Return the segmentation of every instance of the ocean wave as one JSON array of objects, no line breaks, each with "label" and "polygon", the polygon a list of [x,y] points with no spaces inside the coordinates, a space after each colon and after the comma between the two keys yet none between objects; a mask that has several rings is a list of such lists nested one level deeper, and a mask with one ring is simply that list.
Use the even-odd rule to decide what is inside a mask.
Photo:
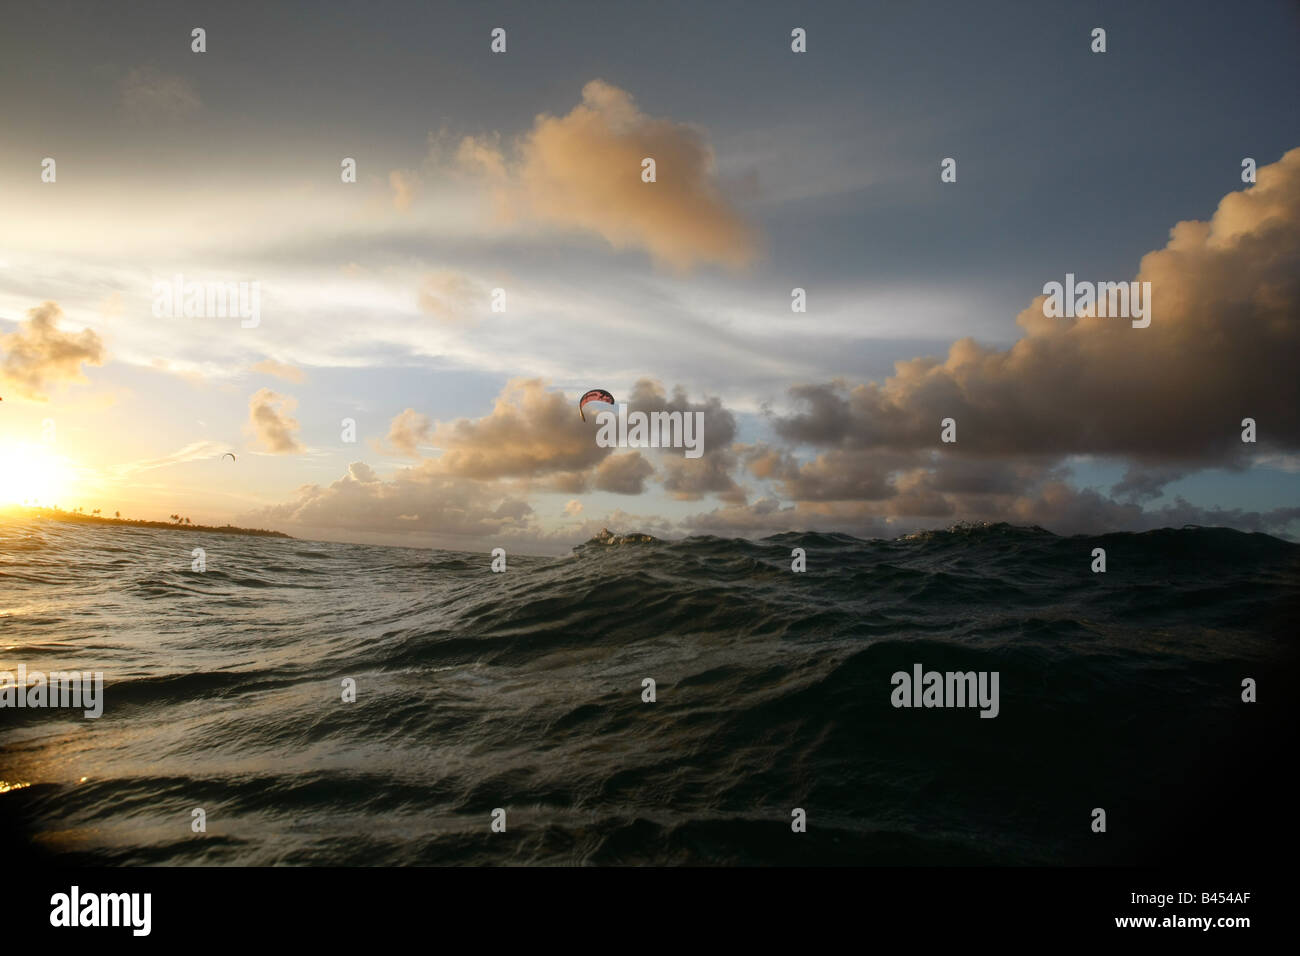
[{"label": "ocean wave", "polygon": [[[1264,793],[1297,712],[1283,689],[1296,674],[1292,611],[1300,595],[1300,545],[1211,527],[1071,537],[1009,525],[964,525],[886,540],[807,531],[746,540],[704,535],[669,541],[605,534],[561,558],[514,557],[499,575],[486,556],[254,537],[210,548],[207,573],[189,569],[190,534],[132,528],[129,554],[116,550],[127,529],[52,526],[0,534],[0,668],[102,670],[105,712],[95,721],[57,710],[0,710],[0,781],[0,817],[18,821],[22,840],[54,860],[105,865],[605,863],[1143,863],[1168,861],[1191,826],[1208,857],[1258,837],[1232,781],[1244,765]],[[999,673],[1000,712],[894,707],[892,676],[918,666],[941,673]],[[1102,802],[1142,827],[1090,843],[1074,815]],[[1233,826],[1208,833],[1197,820],[1202,806],[1226,807]],[[1240,703],[1241,678],[1268,680],[1267,706]],[[508,809],[510,841],[484,838],[495,807]],[[208,809],[207,836],[185,837],[192,808]],[[792,842],[788,820],[798,806],[815,822]],[[1092,548],[1107,549],[1108,572],[1091,573]],[[794,549],[805,551],[806,571],[792,569]]]}]

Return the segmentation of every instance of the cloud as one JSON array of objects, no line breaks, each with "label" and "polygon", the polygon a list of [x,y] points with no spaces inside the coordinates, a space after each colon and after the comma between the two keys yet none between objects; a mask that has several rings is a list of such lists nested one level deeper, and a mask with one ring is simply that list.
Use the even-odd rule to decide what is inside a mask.
[{"label": "cloud", "polygon": [[612,455],[601,462],[596,471],[593,484],[597,490],[626,495],[639,495],[645,491],[645,480],[655,472],[653,467],[637,450],[625,453]]},{"label": "cloud", "polygon": [[903,530],[893,528],[878,516],[841,508],[837,513],[819,514],[805,508],[792,505],[784,506],[772,499],[764,498],[748,505],[731,505],[691,516],[682,522],[682,527],[692,533],[704,533],[724,536],[761,537],[777,533],[815,531],[848,533],[862,538],[895,537]]},{"label": "cloud", "polygon": [[430,531],[450,536],[467,536],[487,540],[505,533],[517,534],[533,527],[536,519],[528,502],[485,483],[437,474],[430,459],[417,465],[398,470],[390,480],[381,480],[371,467],[361,462],[352,462],[346,475],[327,486],[309,485],[300,488],[292,500],[256,513],[263,518],[318,528],[393,532]]},{"label": "cloud", "polygon": [[800,463],[787,453],[761,445],[747,452],[751,457],[749,465],[754,473],[777,481],[785,496],[792,499],[811,501],[856,500],[883,500],[897,493],[890,478],[897,469],[918,463],[914,456],[907,456],[836,450],[824,453],[807,462]]},{"label": "cloud", "polygon": [[611,451],[596,445],[594,427],[581,421],[574,402],[561,392],[547,390],[541,379],[512,379],[505,385],[490,414],[480,419],[461,419],[451,423],[438,423],[431,440],[444,451],[436,461],[437,470],[449,476],[478,479],[523,478],[586,470],[598,465]]},{"label": "cloud", "polygon": [[258,372],[280,378],[295,384],[303,384],[306,379],[305,373],[297,367],[270,359],[265,359],[252,366],[252,371]]},{"label": "cloud", "polygon": [[693,532],[756,537],[788,531],[844,532],[863,538],[893,538],[914,531],[957,522],[1005,522],[1021,526],[1039,526],[1058,534],[1100,534],[1115,531],[1140,531],[1187,525],[1220,526],[1285,535],[1284,528],[1300,519],[1300,507],[1284,507],[1262,512],[1196,506],[1179,497],[1170,505],[1145,511],[1139,504],[1117,502],[1091,489],[1076,489],[1063,482],[1050,482],[1034,494],[1004,497],[985,509],[972,508],[938,522],[928,516],[881,514],[873,504],[862,502],[799,503],[783,505],[773,499],[763,498],[751,505],[732,505],[692,516],[682,521],[682,527]]},{"label": "cloud", "polygon": [[348,474],[352,480],[363,484],[367,484],[377,482],[380,480],[372,467],[363,462],[350,462]]},{"label": "cloud", "polygon": [[1165,468],[1145,469],[1139,466],[1130,466],[1121,480],[1110,488],[1110,494],[1131,501],[1140,501],[1158,498],[1166,485],[1181,478],[1186,473],[1182,468]]},{"label": "cloud", "polygon": [[99,304],[99,310],[102,316],[109,318],[115,318],[122,315],[125,309],[125,299],[120,291],[114,290],[102,299]]},{"label": "cloud", "polygon": [[[673,533],[672,523],[659,516],[633,514],[620,509],[556,528],[543,527],[529,502],[504,483],[448,476],[438,470],[435,459],[426,459],[383,479],[363,461],[350,463],[347,473],[329,485],[302,485],[289,501],[258,510],[239,519],[256,525],[292,528],[301,532],[354,539],[371,536],[435,547],[486,552],[497,545],[532,553],[560,554],[595,535],[603,527],[645,531],[663,536]],[[572,518],[584,512],[582,503],[573,499],[566,504],[564,513]]]},{"label": "cloud", "polygon": [[4,353],[0,366],[0,382],[20,396],[35,401],[46,401],[45,389],[58,382],[85,382],[82,365],[100,366],[105,362],[106,352],[99,337],[93,330],[85,329],[78,333],[63,333],[56,325],[64,313],[55,302],[46,301],[28,311],[28,318],[12,333],[0,335],[0,352]]},{"label": "cloud", "polygon": [[124,109],[138,120],[178,120],[198,110],[201,105],[200,97],[190,82],[180,76],[164,73],[151,66],[133,68],[120,83],[120,102]]},{"label": "cloud", "polygon": [[[805,410],[773,421],[778,434],[791,443],[877,450],[912,451],[937,448],[941,418],[956,419],[958,441],[942,450],[951,455],[1080,454],[1124,456],[1142,464],[1212,464],[1241,467],[1262,449],[1300,449],[1300,376],[1295,375],[1295,358],[1300,351],[1300,155],[1300,148],[1259,169],[1256,186],[1226,196],[1209,222],[1179,222],[1165,247],[1144,256],[1136,280],[1151,283],[1152,319],[1148,328],[1133,328],[1127,318],[1044,318],[1041,295],[1017,317],[1025,335],[1008,349],[987,348],[968,338],[954,343],[944,359],[918,358],[896,364],[896,373],[883,383],[804,385],[790,392]],[[1239,441],[1243,417],[1256,418],[1261,436],[1257,446]]]},{"label": "cloud", "polygon": [[737,433],[735,417],[717,397],[696,403],[691,402],[681,387],[675,388],[671,399],[667,398],[661,384],[649,379],[637,380],[627,403],[629,411],[681,413],[685,415],[703,414],[702,455],[698,458],[686,458],[681,451],[673,450],[660,454],[663,471],[662,487],[677,500],[696,500],[711,494],[730,502],[744,502],[746,492],[731,478],[740,463],[732,446]]},{"label": "cloud", "polygon": [[203,440],[191,443],[176,451],[164,456],[116,465],[112,470],[118,477],[125,477],[140,472],[196,460],[216,459],[229,450],[229,446],[223,443],[209,440]]},{"label": "cloud", "polygon": [[[713,154],[703,133],[693,126],[644,114],[627,92],[598,79],[583,87],[581,103],[564,116],[538,115],[531,130],[517,141],[512,155],[507,156],[493,139],[465,139],[457,155],[462,168],[476,171],[492,189],[504,216],[598,234],[616,248],[643,248],[658,261],[683,270],[704,262],[739,267],[749,264],[756,255],[755,231],[721,194],[715,175]],[[656,183],[642,182],[642,160],[648,157],[656,161]]]},{"label": "cloud", "polygon": [[449,270],[442,270],[428,275],[422,280],[417,299],[420,310],[436,318],[447,321],[454,321],[464,318],[471,312],[476,298],[481,297],[481,291],[465,275]]},{"label": "cloud", "polygon": [[[1136,475],[1131,471],[1111,491],[1127,498],[1120,501],[1090,488],[1075,488],[1069,483],[1070,471],[1060,460],[1017,456],[1006,458],[963,458],[923,455],[882,456],[864,450],[833,450],[793,469],[777,471],[776,488],[792,505],[781,509],[782,522],[775,522],[764,512],[736,506],[693,519],[690,526],[717,532],[724,527],[766,534],[781,530],[841,530],[861,536],[886,536],[958,521],[1008,522],[1019,525],[1037,525],[1060,534],[1094,533],[1196,524],[1229,526],[1287,536],[1288,525],[1300,517],[1300,508],[1278,508],[1263,512],[1199,507],[1178,496],[1174,504],[1156,508],[1144,508],[1142,501],[1156,497],[1164,483],[1177,475]],[[756,445],[743,456],[750,466],[769,460],[768,448]]]},{"label": "cloud", "polygon": [[1021,525],[1038,525],[1061,534],[1095,534],[1113,531],[1139,531],[1190,524],[1209,526],[1227,526],[1249,531],[1264,531],[1285,536],[1285,527],[1300,518],[1300,507],[1287,507],[1261,512],[1196,506],[1177,496],[1172,504],[1148,510],[1135,502],[1117,502],[1092,489],[1075,489],[1062,482],[1053,482],[1046,485],[1038,495],[1009,500],[1006,508],[989,516],[989,520],[1002,520]]},{"label": "cloud", "polygon": [[[597,422],[591,417],[585,422],[575,413],[575,400],[561,392],[548,390],[541,379],[514,379],[507,383],[488,416],[429,426],[427,418],[407,408],[390,426],[389,443],[403,453],[414,455],[419,441],[427,441],[443,450],[432,466],[443,474],[481,480],[514,479],[541,479],[544,490],[574,495],[593,489],[631,495],[642,494],[657,468],[641,451],[618,455],[596,443]],[[652,449],[664,470],[663,488],[679,499],[692,501],[713,493],[728,501],[744,501],[744,492],[729,475],[739,462],[731,447],[736,431],[735,417],[715,398],[693,404],[680,387],[668,399],[659,383],[643,378],[635,383],[626,404],[631,411],[701,412],[704,416],[703,456],[688,460],[679,449]]]},{"label": "cloud", "polygon": [[[1161,497],[1170,483],[1203,468],[1245,469],[1263,461],[1286,462],[1300,446],[1300,378],[1294,374],[1295,355],[1300,354],[1300,149],[1259,170],[1257,185],[1224,198],[1210,221],[1177,223],[1166,246],[1143,257],[1136,279],[1151,283],[1152,321],[1148,328],[1133,328],[1128,319],[1043,317],[1041,296],[1017,318],[1025,335],[1008,349],[986,348],[967,338],[953,344],[946,357],[903,360],[883,383],[852,384],[841,379],[789,389],[796,412],[768,417],[779,442],[735,447],[739,465],[791,503],[775,512],[743,507],[743,498],[694,522],[700,528],[826,528],[827,516],[847,527],[873,527],[883,519],[893,529],[909,521],[987,520],[1040,525],[1061,533],[1146,528],[1172,523],[1220,523],[1283,534],[1298,512],[1284,507],[1262,512],[1198,508],[1180,498],[1159,508],[1143,507]],[[1076,455],[1126,462],[1127,472],[1106,494],[1070,486],[1070,462]],[[1241,442],[1241,419],[1258,421],[1259,443]],[[957,443],[940,442],[940,421],[956,419]]]},{"label": "cloud", "polygon": [[[528,553],[562,554],[598,533],[603,527],[642,531],[665,537],[675,532],[672,523],[659,516],[633,514],[618,508],[600,516],[548,529],[541,524],[530,503],[499,483],[449,477],[436,471],[432,459],[397,471],[388,479],[380,479],[365,463],[353,462],[345,475],[325,487],[317,484],[301,486],[289,501],[240,516],[241,523],[290,528],[299,532],[354,540],[370,537],[428,547],[487,552],[496,545]],[[582,513],[581,501],[566,504],[565,513],[572,517]]]},{"label": "cloud", "polygon": [[[680,527],[723,534],[767,534],[784,530],[840,530],[863,536],[886,536],[961,520],[1035,524],[1064,534],[1146,529],[1173,524],[1220,524],[1283,535],[1300,517],[1297,507],[1254,510],[1201,507],[1165,492],[1171,483],[1205,468],[1245,469],[1263,462],[1294,462],[1300,449],[1300,380],[1293,372],[1300,339],[1300,149],[1259,170],[1255,186],[1224,198],[1208,222],[1178,222],[1164,247],[1143,256],[1135,278],[1151,283],[1152,322],[1135,329],[1127,319],[1043,317],[1041,296],[1018,316],[1022,337],[1006,349],[960,339],[942,357],[906,359],[881,383],[834,380],[790,388],[794,411],[767,415],[771,438],[740,445],[735,415],[716,398],[691,401],[681,387],[669,394],[650,378],[635,382],[626,401],[632,411],[701,411],[705,417],[704,455],[692,461],[673,449],[612,452],[595,445],[595,423],[579,420],[571,397],[549,389],[541,379],[513,379],[505,386],[488,416],[434,424],[408,408],[390,429],[390,442],[414,455],[422,441],[441,450],[388,482],[347,481],[377,489],[358,500],[392,503],[383,520],[408,524],[434,515],[461,534],[506,526],[519,539],[548,537],[523,505],[523,495],[536,490],[574,495],[594,490],[637,495],[656,480],[668,496],[682,502],[714,497],[720,507],[681,520]],[[1109,493],[1071,484],[1079,456],[1127,466]],[[1241,418],[1257,420],[1260,442],[1241,443]],[[940,442],[941,418],[957,421],[957,444]],[[336,494],[317,491],[308,499],[336,501]]]},{"label": "cloud", "polygon": [[386,439],[387,444],[400,454],[410,457],[419,457],[418,446],[429,441],[432,433],[432,424],[427,417],[411,408],[407,408],[392,420]]},{"label": "cloud", "polygon": [[410,209],[414,202],[415,196],[419,189],[420,183],[418,175],[412,171],[399,169],[390,171],[389,178],[389,184],[393,193],[392,197],[394,208],[403,211]]},{"label": "cloud", "polygon": [[[364,463],[352,463],[347,474],[329,486],[305,485],[291,500],[253,516],[323,530],[404,534],[426,531],[462,545],[471,538],[476,546],[506,539],[550,551],[584,540],[602,527],[595,517],[578,528],[543,530],[524,495],[535,490],[576,494],[593,490],[624,495],[643,495],[656,467],[640,450],[615,450],[595,445],[596,424],[582,421],[576,411],[576,397],[548,389],[541,379],[514,379],[506,384],[487,416],[436,423],[411,407],[394,417],[382,446],[420,459],[385,481]],[[658,384],[644,379],[635,385],[629,405],[642,409],[703,410],[725,447],[707,454],[723,454],[735,431],[734,418],[717,399],[692,404],[679,388],[669,401]],[[255,396],[253,404],[265,409],[282,398],[264,389]],[[564,513],[572,518],[583,512],[583,504],[575,499],[565,504]],[[636,518],[640,525],[668,528],[663,519]],[[676,449],[656,451],[666,462],[682,453]],[[421,458],[421,446],[436,446],[440,453]]]},{"label": "cloud", "polygon": [[288,415],[297,405],[297,401],[292,397],[280,395],[264,387],[250,397],[249,408],[249,428],[265,449],[275,454],[301,453],[304,449],[294,436],[299,428],[298,422]]}]

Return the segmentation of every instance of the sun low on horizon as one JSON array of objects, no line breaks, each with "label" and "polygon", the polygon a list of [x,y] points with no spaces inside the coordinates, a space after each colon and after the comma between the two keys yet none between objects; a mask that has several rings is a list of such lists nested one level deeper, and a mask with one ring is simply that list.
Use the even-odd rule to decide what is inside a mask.
[{"label": "sun low on horizon", "polygon": [[29,506],[52,507],[65,505],[79,490],[77,466],[66,457],[40,444],[0,440],[0,460],[6,464],[0,471],[0,506]]}]

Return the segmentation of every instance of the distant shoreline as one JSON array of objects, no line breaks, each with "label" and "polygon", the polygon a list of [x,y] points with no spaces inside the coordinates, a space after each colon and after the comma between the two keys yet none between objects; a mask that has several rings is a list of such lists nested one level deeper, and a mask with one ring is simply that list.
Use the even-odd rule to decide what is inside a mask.
[{"label": "distant shoreline", "polygon": [[240,535],[260,536],[293,539],[290,535],[274,530],[244,528],[231,525],[213,526],[124,518],[105,517],[101,515],[89,515],[50,508],[20,507],[0,508],[0,514],[10,512],[36,518],[74,523],[207,532]]}]

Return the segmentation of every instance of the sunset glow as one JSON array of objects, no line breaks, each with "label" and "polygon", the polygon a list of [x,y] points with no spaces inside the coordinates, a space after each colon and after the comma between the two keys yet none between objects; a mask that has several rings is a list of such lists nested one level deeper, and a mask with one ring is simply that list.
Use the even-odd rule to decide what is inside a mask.
[{"label": "sunset glow", "polygon": [[67,505],[65,498],[75,491],[75,469],[67,460],[41,445],[14,443],[0,447],[0,460],[6,463],[0,474],[0,505]]}]

